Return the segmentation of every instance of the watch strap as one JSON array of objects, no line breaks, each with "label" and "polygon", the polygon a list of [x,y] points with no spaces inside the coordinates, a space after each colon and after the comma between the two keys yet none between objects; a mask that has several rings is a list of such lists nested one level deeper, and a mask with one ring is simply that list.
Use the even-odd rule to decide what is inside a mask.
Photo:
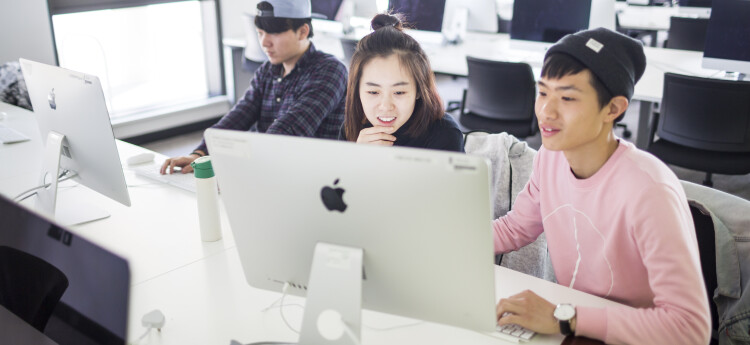
[{"label": "watch strap", "polygon": [[573,333],[571,329],[570,321],[568,320],[559,320],[560,333],[561,331],[561,333],[566,336],[574,334]]}]

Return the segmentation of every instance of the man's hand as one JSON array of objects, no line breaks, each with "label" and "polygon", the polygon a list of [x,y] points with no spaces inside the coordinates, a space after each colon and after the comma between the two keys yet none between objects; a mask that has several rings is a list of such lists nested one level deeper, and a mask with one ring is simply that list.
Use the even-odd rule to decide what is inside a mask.
[{"label": "man's hand", "polygon": [[396,130],[392,127],[385,127],[373,126],[375,127],[366,128],[361,130],[357,139],[357,143],[363,143],[379,145],[386,146],[392,146],[396,139],[397,138],[391,134]]},{"label": "man's hand", "polygon": [[[560,330],[558,321],[553,315],[556,306],[529,290],[526,290],[518,294],[502,299],[498,302],[496,311],[497,315],[498,325],[512,324],[516,324],[525,328],[541,334],[559,334]],[[571,327],[575,327],[573,321]]]},{"label": "man's hand", "polygon": [[174,157],[166,159],[161,168],[159,172],[163,175],[168,173],[170,174],[174,173],[174,169],[177,167],[180,167],[183,174],[192,173],[194,169],[189,165],[195,160],[201,156],[194,154],[187,155],[189,156]]}]

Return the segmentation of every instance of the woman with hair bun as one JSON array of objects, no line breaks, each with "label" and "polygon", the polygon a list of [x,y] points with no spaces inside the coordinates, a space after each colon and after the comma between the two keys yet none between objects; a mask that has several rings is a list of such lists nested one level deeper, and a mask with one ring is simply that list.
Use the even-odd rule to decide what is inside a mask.
[{"label": "woman with hair bun", "polygon": [[345,119],[341,135],[344,140],[387,146],[403,146],[463,152],[463,135],[452,117],[444,113],[443,106],[427,56],[415,39],[403,32],[404,26],[398,14],[377,14],[370,23],[374,31],[360,40],[351,61],[346,99]]}]

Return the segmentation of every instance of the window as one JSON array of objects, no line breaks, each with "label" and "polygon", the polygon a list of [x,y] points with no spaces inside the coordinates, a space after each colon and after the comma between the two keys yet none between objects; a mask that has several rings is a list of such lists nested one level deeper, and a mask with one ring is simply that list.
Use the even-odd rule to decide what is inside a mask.
[{"label": "window", "polygon": [[[50,0],[53,28],[59,63],[61,67],[95,75],[100,78],[112,119],[134,114],[203,101],[225,93],[222,78],[217,14],[215,1],[182,1],[148,4],[141,0],[131,7],[105,8],[112,2],[96,5],[96,0],[81,0],[77,3],[88,3],[88,7],[79,5],[59,8],[54,5],[55,0]],[[58,3],[77,1],[58,1]]]}]

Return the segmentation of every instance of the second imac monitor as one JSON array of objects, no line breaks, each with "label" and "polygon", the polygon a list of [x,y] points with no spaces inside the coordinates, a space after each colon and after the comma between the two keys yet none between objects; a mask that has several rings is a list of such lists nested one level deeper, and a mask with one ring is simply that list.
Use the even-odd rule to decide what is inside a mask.
[{"label": "second imac monitor", "polygon": [[124,205],[130,206],[130,200],[100,81],[96,76],[81,73],[24,59],[19,59],[45,148],[39,185],[50,185],[36,191],[36,209],[54,218],[63,225],[71,225],[109,217],[108,213],[95,205],[86,204],[81,201],[70,198],[58,198],[57,183],[62,173],[95,191]]},{"label": "second imac monitor", "polygon": [[726,76],[732,79],[739,79],[743,76],[739,74],[750,75],[750,26],[747,21],[750,16],[750,0],[715,0],[713,4],[712,11],[706,34],[706,43],[704,51],[702,67],[738,73]]},{"label": "second imac monitor", "polygon": [[513,14],[510,31],[511,41],[511,47],[522,49],[544,51],[550,46],[566,35],[592,28],[602,27],[615,30],[615,11],[614,0],[525,0],[514,2]]},{"label": "second imac monitor", "polygon": [[400,13],[404,15],[407,23],[415,29],[425,31],[441,32],[443,27],[443,22],[446,0],[390,0],[388,8],[395,13]]}]

